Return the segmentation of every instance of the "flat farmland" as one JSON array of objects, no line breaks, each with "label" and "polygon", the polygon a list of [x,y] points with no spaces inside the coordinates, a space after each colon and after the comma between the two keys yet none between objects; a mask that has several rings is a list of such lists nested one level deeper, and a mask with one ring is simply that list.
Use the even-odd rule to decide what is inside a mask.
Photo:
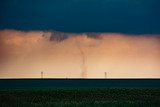
[{"label": "flat farmland", "polygon": [[141,106],[146,107],[158,107],[160,104],[160,89],[158,88],[53,88],[31,88],[27,89],[0,89],[0,106],[3,107],[137,107]]}]

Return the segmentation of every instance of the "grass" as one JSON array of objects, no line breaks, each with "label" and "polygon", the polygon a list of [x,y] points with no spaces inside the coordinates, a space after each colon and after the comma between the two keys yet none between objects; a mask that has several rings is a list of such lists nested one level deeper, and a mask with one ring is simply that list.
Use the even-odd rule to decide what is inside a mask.
[{"label": "grass", "polygon": [[53,89],[48,89],[34,88],[32,89],[0,89],[0,107],[141,107],[159,107],[160,105],[160,89],[156,88],[66,88],[68,89],[63,88]]}]

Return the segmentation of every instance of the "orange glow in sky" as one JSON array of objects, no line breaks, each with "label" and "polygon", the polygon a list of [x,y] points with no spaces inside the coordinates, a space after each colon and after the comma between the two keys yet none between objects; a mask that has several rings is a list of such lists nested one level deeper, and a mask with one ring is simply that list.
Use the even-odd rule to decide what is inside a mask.
[{"label": "orange glow in sky", "polygon": [[51,33],[54,38],[54,32],[32,31],[25,32],[21,31],[11,30],[1,30],[0,33],[0,78],[41,78],[41,71],[45,72],[44,73],[44,78],[81,78],[83,69],[83,56],[85,59],[85,69],[87,73],[87,78],[104,78],[104,73],[107,72],[107,77],[110,78],[160,78],[160,37],[156,35],[131,35],[111,33],[102,33],[98,34],[98,38],[92,38],[88,36],[85,33],[81,34],[69,34],[68,38],[62,41],[49,40],[51,39]]}]

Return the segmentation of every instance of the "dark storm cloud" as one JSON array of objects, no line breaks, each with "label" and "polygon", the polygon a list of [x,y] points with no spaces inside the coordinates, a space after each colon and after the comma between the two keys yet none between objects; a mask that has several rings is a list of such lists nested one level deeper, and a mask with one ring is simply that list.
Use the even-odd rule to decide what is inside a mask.
[{"label": "dark storm cloud", "polygon": [[100,34],[101,33],[85,33],[88,35],[86,36],[92,38],[97,39],[101,39]]},{"label": "dark storm cloud", "polygon": [[101,0],[33,0],[1,0],[0,5],[0,29],[10,29],[33,30],[54,30],[68,32],[112,32],[124,33],[135,34],[160,34],[160,1],[158,0]]},{"label": "dark storm cloud", "polygon": [[51,41],[55,41],[60,42],[68,38],[68,35],[65,33],[57,32],[53,32],[55,33],[51,33],[50,40]]}]

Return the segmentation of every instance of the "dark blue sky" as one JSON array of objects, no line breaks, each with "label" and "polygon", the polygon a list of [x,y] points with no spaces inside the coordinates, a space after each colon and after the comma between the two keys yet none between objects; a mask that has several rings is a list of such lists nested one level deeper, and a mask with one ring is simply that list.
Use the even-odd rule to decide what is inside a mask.
[{"label": "dark blue sky", "polygon": [[160,34],[160,0],[0,0],[0,29],[6,29],[29,30],[54,30],[68,32],[112,32],[117,33],[140,34]]}]

